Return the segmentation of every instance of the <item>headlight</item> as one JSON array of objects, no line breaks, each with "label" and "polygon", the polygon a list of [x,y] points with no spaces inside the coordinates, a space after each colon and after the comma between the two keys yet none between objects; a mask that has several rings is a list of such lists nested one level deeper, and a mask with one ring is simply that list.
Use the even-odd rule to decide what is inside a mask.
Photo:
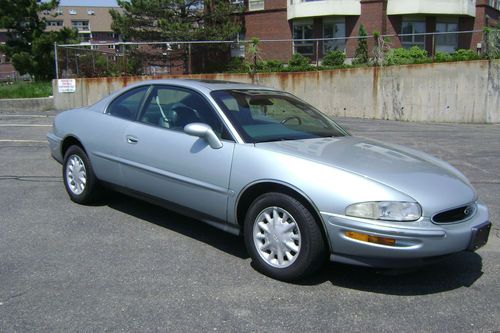
[{"label": "headlight", "polygon": [[345,213],[348,216],[370,219],[393,221],[413,221],[417,220],[421,217],[422,213],[420,205],[418,203],[408,202],[396,202],[385,201],[381,202],[366,202],[353,204],[347,207]]}]

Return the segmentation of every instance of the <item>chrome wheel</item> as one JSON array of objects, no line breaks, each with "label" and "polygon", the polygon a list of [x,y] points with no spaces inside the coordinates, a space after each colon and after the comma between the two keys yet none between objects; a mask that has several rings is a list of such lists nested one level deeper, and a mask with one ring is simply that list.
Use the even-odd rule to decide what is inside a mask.
[{"label": "chrome wheel", "polygon": [[82,159],[77,155],[71,155],[68,160],[66,167],[66,181],[68,186],[72,193],[79,195],[85,190],[87,179],[87,175],[85,165]]},{"label": "chrome wheel", "polygon": [[263,260],[269,265],[278,268],[285,268],[293,264],[299,255],[301,247],[301,236],[299,228],[295,220],[291,214],[285,210],[279,207],[267,207],[259,214],[255,220],[253,228],[253,240],[258,253]]}]

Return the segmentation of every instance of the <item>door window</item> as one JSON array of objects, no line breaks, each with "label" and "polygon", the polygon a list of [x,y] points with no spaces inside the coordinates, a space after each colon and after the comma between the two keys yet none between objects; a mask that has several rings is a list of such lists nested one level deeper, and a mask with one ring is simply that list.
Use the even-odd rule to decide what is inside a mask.
[{"label": "door window", "polygon": [[121,95],[112,101],[108,108],[107,112],[112,115],[118,117],[131,120],[135,120],[141,106],[142,101],[149,87],[150,86],[143,86],[131,90]]},{"label": "door window", "polygon": [[182,131],[187,124],[198,122],[210,125],[216,134],[221,138],[225,138],[224,132],[224,127],[222,122],[214,110],[202,96],[190,90],[175,87],[159,86],[153,89],[146,100],[144,110],[139,119],[140,122],[173,130]]}]

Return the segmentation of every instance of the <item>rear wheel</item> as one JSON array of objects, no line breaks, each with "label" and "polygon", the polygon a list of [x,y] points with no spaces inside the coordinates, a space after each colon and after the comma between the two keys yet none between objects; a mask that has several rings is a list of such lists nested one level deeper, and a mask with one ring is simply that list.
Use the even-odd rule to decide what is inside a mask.
[{"label": "rear wheel", "polygon": [[324,262],[326,250],[325,243],[319,225],[309,210],[293,197],[280,193],[268,193],[260,196],[253,202],[247,212],[244,227],[245,243],[256,269],[273,278],[287,281],[301,279],[317,271]]},{"label": "rear wheel", "polygon": [[100,187],[96,178],[89,160],[83,149],[79,146],[73,145],[66,151],[63,164],[63,179],[66,190],[72,201],[81,204],[88,204],[94,202],[98,197],[100,193]]}]

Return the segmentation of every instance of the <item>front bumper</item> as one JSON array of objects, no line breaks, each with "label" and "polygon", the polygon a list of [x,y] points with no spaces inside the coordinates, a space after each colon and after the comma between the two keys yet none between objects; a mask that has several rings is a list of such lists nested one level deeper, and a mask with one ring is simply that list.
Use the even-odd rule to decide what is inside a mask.
[{"label": "front bumper", "polygon": [[63,158],[61,150],[61,145],[62,139],[58,137],[54,134],[54,133],[50,132],[47,134],[47,138],[52,157],[57,161],[62,164],[63,162]]},{"label": "front bumper", "polygon": [[[408,223],[392,223],[352,218],[347,216],[322,213],[331,246],[332,260],[347,263],[367,266],[388,267],[412,266],[424,263],[451,254],[464,251],[469,249],[473,235],[473,229],[488,222],[488,211],[484,203],[478,202],[476,214],[469,220],[453,224],[434,224],[426,217],[416,222]],[[347,237],[345,232],[356,232],[368,235],[395,239],[395,244],[391,246],[362,241]]]}]

